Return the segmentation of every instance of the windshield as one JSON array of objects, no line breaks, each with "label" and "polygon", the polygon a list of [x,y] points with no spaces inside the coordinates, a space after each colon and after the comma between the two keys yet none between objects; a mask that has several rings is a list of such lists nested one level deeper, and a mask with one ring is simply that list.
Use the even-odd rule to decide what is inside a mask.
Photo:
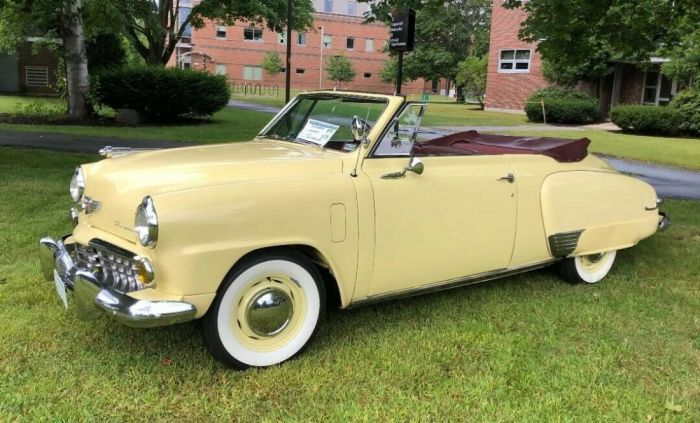
[{"label": "windshield", "polygon": [[351,127],[353,117],[357,116],[365,125],[365,134],[369,132],[388,104],[386,100],[354,97],[346,97],[329,95],[325,96],[302,97],[264,133],[260,136],[294,142],[318,145],[326,148],[349,152],[357,148],[359,141],[354,139]]}]

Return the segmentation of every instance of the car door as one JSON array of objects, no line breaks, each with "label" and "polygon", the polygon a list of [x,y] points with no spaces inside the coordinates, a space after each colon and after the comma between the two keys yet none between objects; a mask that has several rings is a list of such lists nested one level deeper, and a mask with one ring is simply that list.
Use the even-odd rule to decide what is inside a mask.
[{"label": "car door", "polygon": [[421,175],[408,171],[402,176],[398,176],[408,163],[412,144],[415,139],[425,105],[408,103],[371,155],[363,160],[362,171],[369,180],[373,192],[375,219],[375,251],[371,285],[368,294],[374,296],[452,280],[481,273],[507,268],[511,258],[516,232],[516,183],[502,178],[511,172],[507,156],[437,156],[420,158],[425,170]]}]

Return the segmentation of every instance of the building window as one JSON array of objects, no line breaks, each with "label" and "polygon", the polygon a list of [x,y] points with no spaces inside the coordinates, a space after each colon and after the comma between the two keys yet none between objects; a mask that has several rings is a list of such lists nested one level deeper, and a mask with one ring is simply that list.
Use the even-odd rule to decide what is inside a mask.
[{"label": "building window", "polygon": [[332,46],[332,35],[324,35],[323,38],[323,47],[326,48],[331,48]]},{"label": "building window", "polygon": [[326,13],[332,13],[333,11],[333,0],[324,0],[324,7],[323,11]]},{"label": "building window", "polygon": [[365,51],[368,52],[373,52],[374,50],[374,40],[370,38],[366,39],[365,40]]},{"label": "building window", "polygon": [[286,33],[278,33],[278,44],[286,44]]},{"label": "building window", "polygon": [[259,66],[243,66],[243,79],[246,80],[262,80],[262,68]]},{"label": "building window", "polygon": [[645,73],[645,81],[642,100],[642,104],[661,105],[668,105],[677,92],[677,81],[666,76],[657,71],[650,71]]},{"label": "building window", "polygon": [[25,66],[25,85],[28,87],[49,87],[49,72],[48,67],[42,66]]},{"label": "building window", "polygon": [[217,26],[216,29],[216,38],[219,39],[226,39],[227,33],[227,27],[225,26]]},{"label": "building window", "polygon": [[348,50],[354,50],[354,47],[355,41],[354,37],[347,37],[346,42],[346,46]]},{"label": "building window", "polygon": [[216,67],[216,72],[215,70],[216,75],[222,75],[226,76],[227,74],[226,65],[224,64],[217,64]]},{"label": "building window", "polygon": [[357,2],[352,0],[349,0],[347,6],[347,14],[350,16],[356,16],[357,14]]},{"label": "building window", "polygon": [[531,50],[521,50],[512,49],[508,50],[500,50],[499,71],[501,73],[530,73],[531,55]]},{"label": "building window", "polygon": [[[180,7],[178,10],[178,21],[181,27],[189,16],[191,12],[191,7]],[[185,37],[191,37],[192,33],[192,27],[188,24],[183,31],[182,36]]]},{"label": "building window", "polygon": [[299,32],[297,36],[297,44],[300,45],[306,45],[306,42],[307,34],[303,32]]},{"label": "building window", "polygon": [[371,78],[372,74],[367,72],[364,73],[364,78]]},{"label": "building window", "polygon": [[305,69],[303,68],[296,68],[296,73],[299,74],[303,74],[305,73]]},{"label": "building window", "polygon": [[263,30],[260,28],[250,27],[246,27],[248,28],[244,28],[244,40],[249,41],[255,41],[259,42],[263,41]]}]

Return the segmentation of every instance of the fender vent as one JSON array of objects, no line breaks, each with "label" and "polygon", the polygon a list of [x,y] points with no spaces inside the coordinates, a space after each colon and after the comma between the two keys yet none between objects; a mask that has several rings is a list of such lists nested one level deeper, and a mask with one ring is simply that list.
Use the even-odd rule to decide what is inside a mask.
[{"label": "fender vent", "polygon": [[572,253],[576,248],[581,234],[584,230],[575,230],[577,231],[564,232],[552,235],[548,238],[551,254],[555,257],[565,257]]}]

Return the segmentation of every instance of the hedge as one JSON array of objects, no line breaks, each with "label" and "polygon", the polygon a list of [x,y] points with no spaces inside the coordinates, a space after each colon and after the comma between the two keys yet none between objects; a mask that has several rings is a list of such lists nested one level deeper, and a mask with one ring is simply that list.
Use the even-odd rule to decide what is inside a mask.
[{"label": "hedge", "polygon": [[[591,123],[599,120],[598,102],[590,100],[557,100],[545,99],[544,101],[547,123],[555,123],[578,124]],[[544,118],[541,103],[527,102],[525,110],[529,120],[533,122],[543,122]]]},{"label": "hedge", "polygon": [[680,129],[684,132],[694,134],[700,134],[700,86],[691,89],[687,89],[677,94],[669,106],[677,111],[681,117]]},{"label": "hedge", "polygon": [[204,72],[174,68],[156,67],[139,67],[108,70],[98,74],[93,90],[93,95],[98,103],[116,109],[133,109],[153,120],[171,120],[186,116],[210,116],[225,107],[230,98],[229,86],[224,76],[215,76]]},{"label": "hedge", "polygon": [[677,109],[671,107],[639,105],[623,105],[612,108],[610,116],[612,122],[627,132],[654,135],[672,135],[681,132],[681,125],[683,118]]},{"label": "hedge", "polygon": [[547,123],[556,123],[577,124],[590,123],[599,120],[600,116],[597,100],[579,91],[567,88],[555,87],[549,87],[535,91],[528,99],[525,110],[529,120],[535,122],[543,122],[544,119],[541,102],[544,101]]}]

